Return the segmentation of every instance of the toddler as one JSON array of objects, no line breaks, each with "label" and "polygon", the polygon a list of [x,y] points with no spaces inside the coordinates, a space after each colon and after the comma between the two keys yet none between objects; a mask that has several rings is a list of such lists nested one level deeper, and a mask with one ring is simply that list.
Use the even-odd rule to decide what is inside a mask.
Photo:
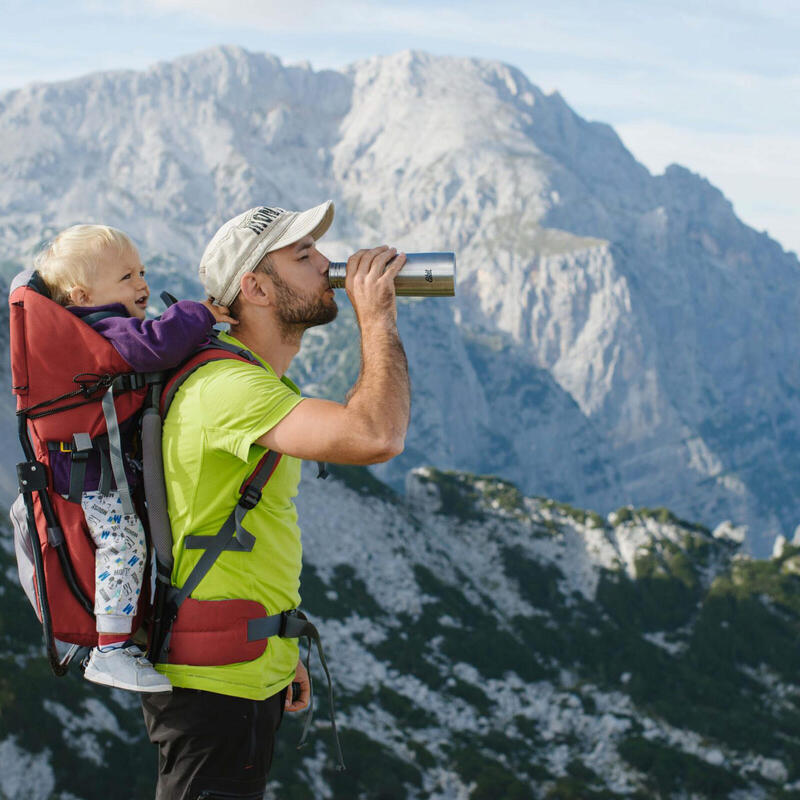
[{"label": "toddler", "polygon": [[[36,259],[35,265],[54,300],[85,321],[112,344],[136,372],[155,372],[179,365],[207,339],[215,322],[236,323],[225,308],[208,302],[179,301],[156,320],[145,320],[149,291],[137,249],[124,232],[102,225],[77,225],[62,231]],[[99,491],[101,469],[99,452],[91,450],[80,502],[95,548],[95,613],[99,645],[91,650],[84,674],[85,678],[96,683],[141,692],[171,691],[170,681],[157,672],[130,638],[142,583],[147,552],[143,525],[137,514],[121,515],[121,499],[116,487],[106,492]],[[120,426],[129,485],[135,486],[140,478],[132,456],[137,418]],[[69,464],[52,463],[55,491],[63,492]],[[53,453],[57,458],[69,459],[69,454]]]}]

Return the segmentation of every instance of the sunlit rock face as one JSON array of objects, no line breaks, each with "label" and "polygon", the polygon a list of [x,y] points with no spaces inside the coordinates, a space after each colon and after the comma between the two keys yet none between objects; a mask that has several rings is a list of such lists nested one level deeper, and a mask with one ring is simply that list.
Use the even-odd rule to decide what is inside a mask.
[{"label": "sunlit rock face", "polygon": [[[199,297],[195,271],[202,249],[221,221],[257,203],[303,208],[330,197],[337,201],[337,221],[323,242],[325,252],[337,261],[359,246],[389,243],[406,250],[454,250],[458,258],[457,298],[402,302],[398,319],[411,365],[414,390],[413,416],[405,453],[376,473],[399,489],[409,468],[423,464],[503,475],[526,490],[606,512],[621,505],[665,506],[713,527],[725,519],[749,527],[749,547],[766,555],[777,532],[789,537],[800,519],[799,339],[795,323],[800,287],[798,258],[738,221],[729,202],[705,180],[675,165],[656,178],[630,156],[610,126],[581,119],[558,94],[545,95],[517,70],[503,64],[406,52],[354,64],[341,71],[321,71],[222,46],[139,72],[100,73],[60,84],[36,84],[0,95],[0,266],[6,283],[43,239],[70,223],[99,220],[129,231],[141,249],[156,288]],[[357,373],[360,353],[352,315],[343,311],[335,325],[310,331],[292,372],[310,392],[341,399]],[[7,447],[3,486],[12,489],[13,447]],[[0,436],[13,439],[13,419],[7,405]]]}]

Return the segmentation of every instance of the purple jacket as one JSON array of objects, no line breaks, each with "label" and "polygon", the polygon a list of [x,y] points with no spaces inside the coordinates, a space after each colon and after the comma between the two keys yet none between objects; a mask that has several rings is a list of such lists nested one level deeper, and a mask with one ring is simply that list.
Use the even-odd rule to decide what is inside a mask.
[{"label": "purple jacket", "polygon": [[[171,305],[157,320],[143,320],[129,316],[124,306],[118,303],[94,307],[68,306],[68,310],[80,318],[99,312],[113,312],[115,316],[106,317],[90,324],[96,331],[106,338],[136,372],[152,372],[172,368],[184,361],[208,339],[215,321],[211,312],[199,302],[184,300]],[[139,481],[139,468],[136,462],[135,447],[138,414],[121,425],[122,446],[125,452],[127,477],[132,489]],[[68,494],[71,458],[67,453],[51,452],[51,462],[54,490],[62,494]],[[100,462],[98,452],[90,452],[83,491],[95,491],[100,486]]]},{"label": "purple jacket", "polygon": [[182,300],[169,307],[157,320],[143,320],[129,316],[123,305],[119,303],[95,307],[67,306],[68,310],[81,319],[98,312],[112,312],[118,316],[104,318],[92,324],[93,328],[110,342],[135,371],[144,372],[156,371],[177,366],[196,350],[209,336],[215,321],[211,312],[199,302]]}]

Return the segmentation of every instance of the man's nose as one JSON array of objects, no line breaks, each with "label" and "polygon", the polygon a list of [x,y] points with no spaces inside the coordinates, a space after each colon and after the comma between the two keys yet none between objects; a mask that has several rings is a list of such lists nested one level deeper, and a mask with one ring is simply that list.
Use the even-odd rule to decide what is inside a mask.
[{"label": "man's nose", "polygon": [[326,256],[319,251],[315,249],[315,253],[319,263],[318,266],[321,272],[325,273],[329,270],[330,260]]}]

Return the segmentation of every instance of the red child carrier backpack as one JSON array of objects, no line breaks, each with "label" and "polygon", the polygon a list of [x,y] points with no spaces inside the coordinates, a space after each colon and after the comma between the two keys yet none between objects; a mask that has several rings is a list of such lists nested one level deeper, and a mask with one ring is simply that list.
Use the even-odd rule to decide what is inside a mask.
[{"label": "red child carrier backpack", "polygon": [[[101,482],[110,487],[112,475],[127,509],[131,507],[120,444],[119,427],[141,410],[147,391],[147,376],[135,372],[110,343],[85,322],[51,299],[38,272],[26,271],[15,277],[10,290],[10,344],[12,388],[17,398],[18,434],[26,460],[17,466],[20,494],[11,510],[21,582],[43,624],[47,656],[56,674],[64,674],[68,661],[59,655],[56,641],[91,647],[97,643],[94,616],[94,548],[79,501],[88,449],[99,451],[103,474]],[[54,491],[50,464],[53,451],[70,452],[70,500]]]},{"label": "red child carrier backpack", "polygon": [[[10,344],[13,391],[17,398],[18,435],[27,460],[17,466],[20,493],[11,510],[20,580],[43,626],[47,653],[55,673],[63,675],[76,648],[97,645],[94,614],[95,550],[80,503],[88,450],[98,450],[102,468],[101,491],[110,489],[113,481],[128,507],[125,513],[137,513],[155,550],[149,566],[156,571],[156,593],[140,592],[137,623],[151,623],[150,638],[160,644],[150,658],[188,664],[230,663],[257,658],[268,644],[265,636],[255,640],[246,633],[255,618],[268,616],[261,605],[245,600],[205,602],[186,597],[178,624],[176,607],[163,615],[171,589],[172,547],[161,458],[161,414],[169,403],[161,400],[162,386],[170,400],[184,380],[200,365],[219,358],[249,359],[237,352],[206,347],[175,372],[137,373],[91,325],[52,300],[38,272],[28,271],[16,276],[10,291]],[[152,498],[135,509],[130,497],[122,459],[119,429],[146,408],[143,435],[146,462],[143,490]],[[245,537],[240,520],[278,464],[279,454],[269,453],[243,487],[234,540]],[[65,497],[54,488],[53,452],[70,453],[69,495]],[[77,646],[65,657],[59,654],[58,642]]]}]

